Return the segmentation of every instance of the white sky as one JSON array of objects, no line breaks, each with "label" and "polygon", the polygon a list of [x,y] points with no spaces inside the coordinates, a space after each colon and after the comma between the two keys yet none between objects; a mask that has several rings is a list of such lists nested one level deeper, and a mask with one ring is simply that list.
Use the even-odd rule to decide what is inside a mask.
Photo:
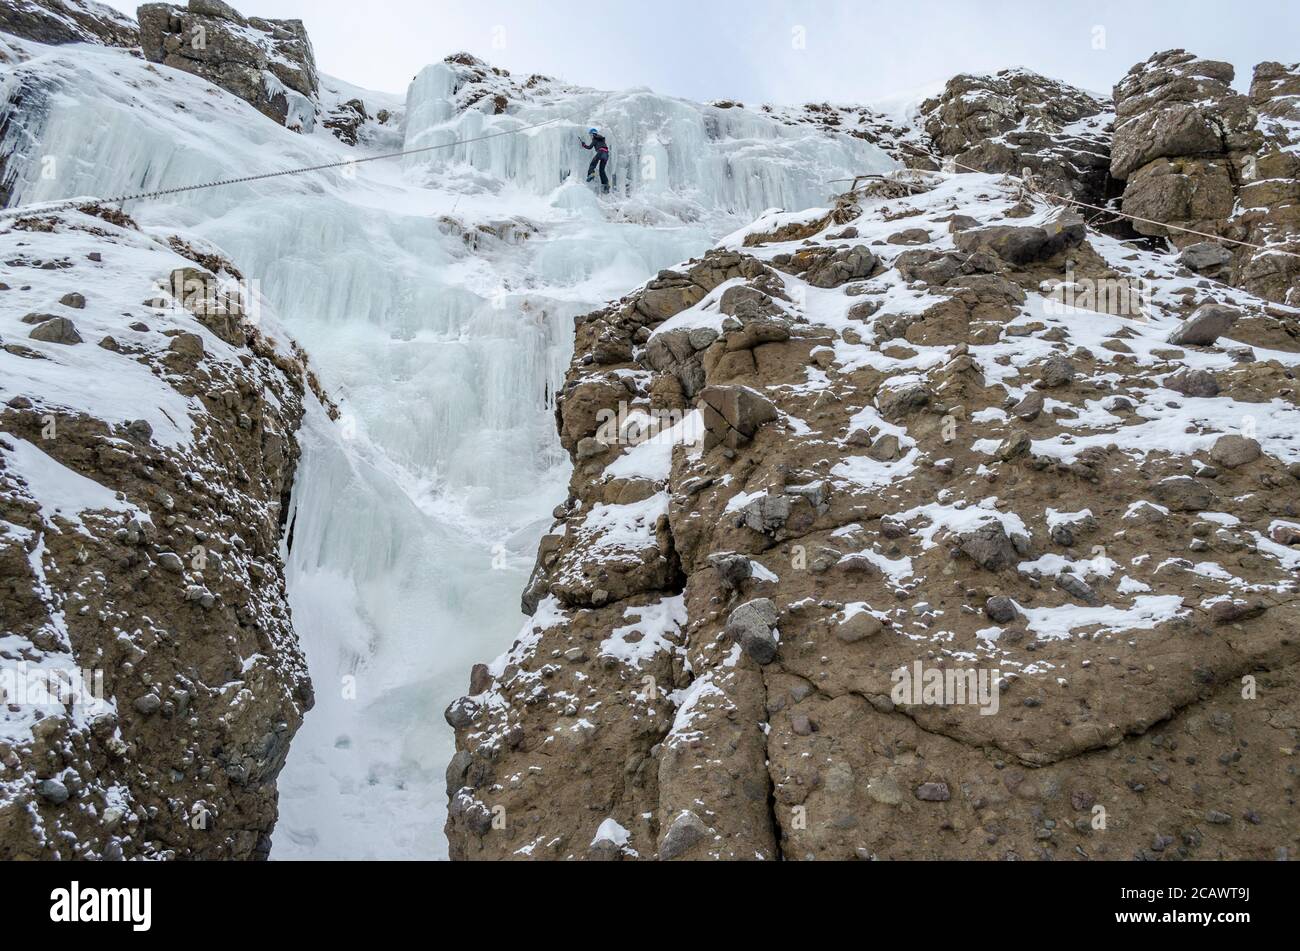
[{"label": "white sky", "polygon": [[[305,20],[322,71],[362,87],[400,93],[420,67],[463,49],[516,73],[541,73],[604,90],[648,86],[659,92],[700,100],[731,98],[746,102],[867,101],[906,93],[962,72],[984,72],[1020,65],[1105,94],[1132,64],[1174,46],[1236,65],[1238,87],[1248,86],[1251,68],[1262,60],[1296,61],[1300,5],[1292,0],[785,0],[608,0],[599,3],[563,0],[235,0],[244,14]],[[110,0],[111,5],[134,14],[135,3]]]}]

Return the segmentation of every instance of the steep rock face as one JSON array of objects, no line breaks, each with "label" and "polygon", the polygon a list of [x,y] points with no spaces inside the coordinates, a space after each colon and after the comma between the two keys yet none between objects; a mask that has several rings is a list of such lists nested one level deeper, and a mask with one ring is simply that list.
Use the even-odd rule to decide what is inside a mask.
[{"label": "steep rock face", "polygon": [[47,44],[89,42],[132,49],[140,45],[140,33],[135,23],[112,7],[89,0],[8,0],[0,9],[0,32]]},{"label": "steep rock face", "polygon": [[1110,160],[1110,127],[1113,117],[1109,104],[1077,88],[1023,69],[1010,69],[991,75],[958,75],[948,82],[942,94],[922,104],[919,121],[941,155],[983,172],[1020,174],[1028,167],[1046,190],[1093,204],[1102,204],[1107,196]]},{"label": "steep rock face", "polygon": [[[1285,65],[1265,62],[1255,67],[1249,98],[1258,115],[1257,127],[1263,139],[1257,158],[1248,168],[1249,175],[1238,193],[1242,209],[1238,217],[1252,244],[1289,249],[1294,254],[1300,254],[1300,63]],[[1294,305],[1300,302],[1300,257],[1274,254],[1264,250],[1237,255],[1234,282],[1258,295]]]},{"label": "steep rock face", "polygon": [[[1296,250],[1297,158],[1295,147],[1296,69],[1270,63],[1259,66],[1249,96],[1233,91],[1234,68],[1229,64],[1201,59],[1181,49],[1159,53],[1133,68],[1115,88],[1116,124],[1111,173],[1124,183],[1122,207],[1126,213],[1149,220],[1133,223],[1140,233],[1168,238],[1179,249],[1192,249],[1184,261],[1194,270],[1225,279],[1257,295],[1281,302],[1296,302],[1300,259],[1271,252],[1271,246]],[[1171,225],[1262,246],[1263,250],[1214,242],[1164,226]]]},{"label": "steep rock face", "polygon": [[1025,202],[1005,179],[975,174],[931,180],[913,196],[843,200],[830,214],[772,214],[607,309],[581,319],[557,422],[576,469],[524,601],[532,616],[511,651],[472,673],[469,694],[446,710],[458,742],[447,776],[453,858],[1269,858],[1293,854],[1289,759],[1300,732],[1293,699],[1300,625],[1295,372],[1300,349],[1283,325],[1292,313],[1220,284],[1185,285],[1174,260],[1088,231],[1075,216]]},{"label": "steep rock face", "polygon": [[145,4],[137,10],[141,45],[146,59],[199,75],[254,105],[261,113],[290,128],[309,132],[315,123],[319,82],[311,43],[301,20],[272,20],[245,16],[219,0],[191,0],[187,9],[164,3]]},{"label": "steep rock face", "polygon": [[295,435],[314,381],[298,356],[268,335],[230,289],[237,272],[215,249],[142,233],[120,213],[92,209],[19,218],[0,231],[5,263],[0,268],[0,551],[4,579],[0,591],[0,858],[254,858],[266,856],[276,815],[276,777],[313,694],[288,610],[280,550],[282,514],[299,456]]}]

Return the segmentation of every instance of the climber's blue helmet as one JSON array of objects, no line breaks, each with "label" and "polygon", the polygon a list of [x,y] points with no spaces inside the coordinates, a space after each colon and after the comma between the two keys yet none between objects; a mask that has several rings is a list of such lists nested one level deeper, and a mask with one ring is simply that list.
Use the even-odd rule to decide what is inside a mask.
[{"label": "climber's blue helmet", "polygon": [[599,134],[599,129],[594,127],[589,129],[589,134],[594,135]]}]

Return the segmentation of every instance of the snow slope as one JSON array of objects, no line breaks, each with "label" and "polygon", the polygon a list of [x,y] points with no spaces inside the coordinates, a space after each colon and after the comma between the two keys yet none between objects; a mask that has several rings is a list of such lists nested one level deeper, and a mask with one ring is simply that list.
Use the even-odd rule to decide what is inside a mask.
[{"label": "snow slope", "polygon": [[[554,120],[542,128],[409,158],[200,191],[127,208],[145,226],[164,223],[217,243],[253,281],[311,357],[344,413],[337,426],[318,411],[306,421],[287,560],[295,622],[309,660],[317,698],[281,776],[275,858],[445,856],[443,771],[453,743],[440,711],[464,689],[463,671],[507,647],[519,626],[518,597],[553,506],[564,498],[569,467],[550,417],[572,344],[572,319],[695,253],[772,206],[793,210],[827,202],[835,180],[894,164],[871,144],[745,112],[692,104],[637,90],[614,94],[549,84],[497,115],[490,100],[467,108],[457,97],[466,68],[438,63],[416,77],[405,101],[363,92],[371,115],[383,107],[400,114],[386,126],[368,125],[360,152],[342,145],[321,127],[309,137],[287,132],[242,101],[189,75],[93,45],[51,48],[9,40],[29,59],[0,67],[3,143],[13,204],[180,185],[455,141]],[[594,121],[614,142],[617,196],[604,200],[579,180],[588,156],[573,141]],[[342,99],[360,91],[325,77],[328,95]]]}]

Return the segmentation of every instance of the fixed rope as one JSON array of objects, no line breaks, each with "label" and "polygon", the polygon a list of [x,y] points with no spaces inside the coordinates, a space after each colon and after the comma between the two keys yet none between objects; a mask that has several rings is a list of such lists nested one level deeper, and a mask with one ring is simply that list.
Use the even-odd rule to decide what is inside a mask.
[{"label": "fixed rope", "polygon": [[52,202],[33,203],[15,208],[0,210],[0,220],[27,215],[54,212],[89,205],[116,205],[120,207],[127,202],[152,199],[213,188],[356,166],[363,163],[408,156],[521,133],[549,125],[567,118],[560,116],[543,122],[518,128],[450,142],[396,152],[346,159],[339,161],[177,187],[134,193],[111,198],[83,197]]},{"label": "fixed rope", "polygon": [[[1278,248],[1212,234],[1127,213],[1116,209],[1099,206],[1081,201],[1071,196],[1063,196],[1044,190],[1026,177],[1009,173],[1002,173],[1007,177],[1019,182],[1026,190],[1038,196],[1113,216],[1112,221],[1121,219],[1148,224],[1218,242],[1241,246],[1272,254],[1277,254],[1300,259],[1300,253]],[[988,174],[979,169],[961,163],[951,158],[943,161],[953,167],[979,174]],[[933,155],[906,142],[899,142],[901,146],[910,149],[919,155],[934,160]],[[881,176],[859,176],[854,179],[833,180],[830,184],[847,181],[856,182],[861,179]]]}]

